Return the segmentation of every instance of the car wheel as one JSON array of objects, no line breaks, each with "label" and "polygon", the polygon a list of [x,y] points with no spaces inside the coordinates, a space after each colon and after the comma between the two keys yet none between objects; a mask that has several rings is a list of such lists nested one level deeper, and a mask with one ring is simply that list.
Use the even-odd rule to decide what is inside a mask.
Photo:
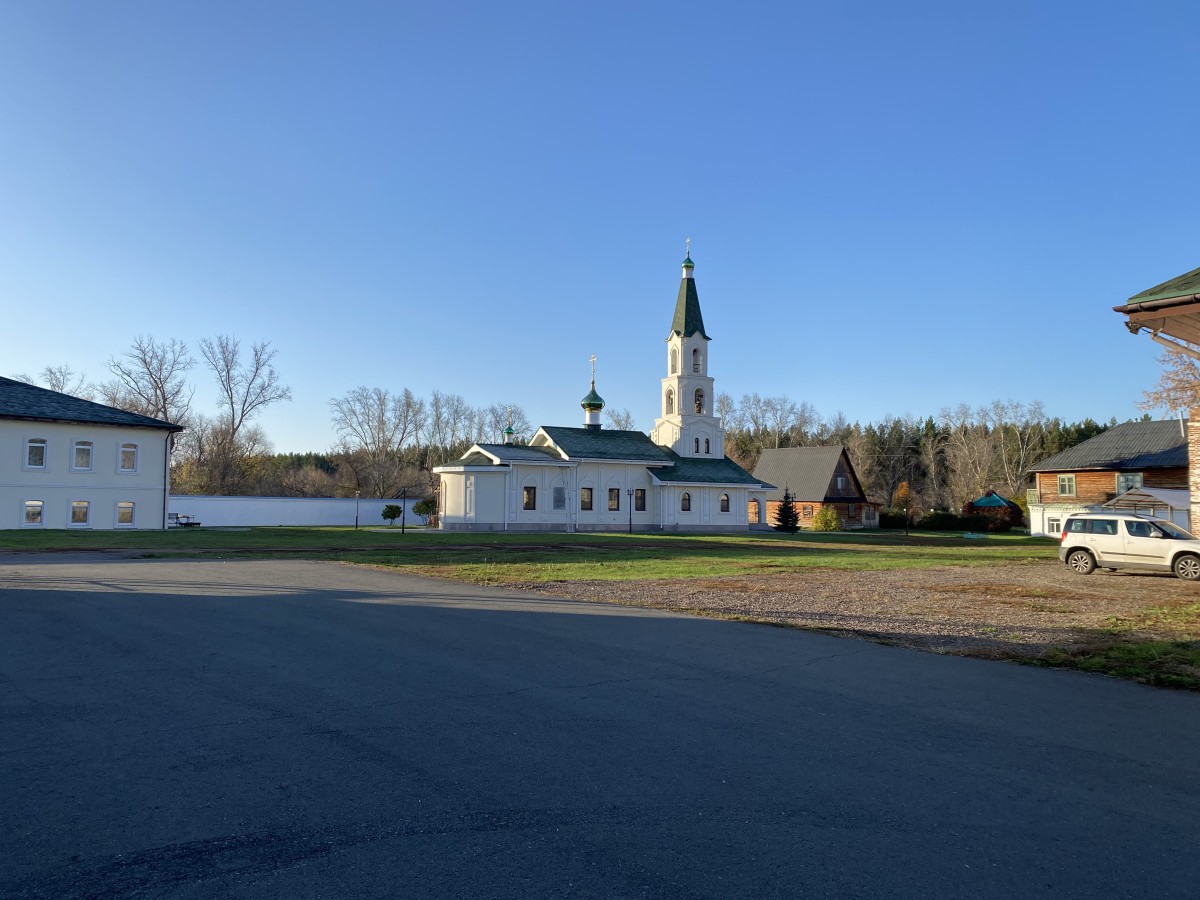
[{"label": "car wheel", "polygon": [[1085,550],[1075,550],[1068,555],[1066,561],[1067,566],[1076,573],[1082,575],[1087,575],[1092,573],[1096,567],[1095,561],[1091,553]]},{"label": "car wheel", "polygon": [[1179,556],[1174,562],[1173,567],[1174,572],[1178,578],[1185,580],[1192,581],[1200,580],[1200,557],[1189,554]]}]

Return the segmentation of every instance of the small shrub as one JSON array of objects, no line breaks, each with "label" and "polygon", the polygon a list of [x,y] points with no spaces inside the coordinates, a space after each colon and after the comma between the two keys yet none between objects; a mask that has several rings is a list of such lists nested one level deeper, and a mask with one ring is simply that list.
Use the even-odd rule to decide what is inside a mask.
[{"label": "small shrub", "polygon": [[435,499],[431,498],[425,498],[413,504],[412,511],[423,519],[428,523],[429,518],[436,513],[437,507]]},{"label": "small shrub", "polygon": [[381,515],[383,519],[388,520],[389,524],[394,526],[395,520],[401,516],[403,511],[399,505],[391,504],[386,504],[382,510]]},{"label": "small shrub", "polygon": [[842,525],[841,518],[834,506],[830,505],[826,505],[821,507],[813,517],[812,524],[812,530],[822,532],[833,532],[840,531]]}]

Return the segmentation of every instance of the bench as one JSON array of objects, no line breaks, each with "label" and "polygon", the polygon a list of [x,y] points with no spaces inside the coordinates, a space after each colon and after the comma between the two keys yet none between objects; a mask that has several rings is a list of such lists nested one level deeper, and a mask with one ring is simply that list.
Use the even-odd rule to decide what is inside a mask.
[{"label": "bench", "polygon": [[201,527],[201,522],[193,517],[186,514],[168,513],[168,527]]}]

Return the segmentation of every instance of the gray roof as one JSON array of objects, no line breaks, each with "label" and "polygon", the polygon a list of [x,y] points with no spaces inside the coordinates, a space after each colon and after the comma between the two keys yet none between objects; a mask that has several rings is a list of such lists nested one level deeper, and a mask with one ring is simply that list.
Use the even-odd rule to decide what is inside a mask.
[{"label": "gray roof", "polygon": [[1041,472],[1095,470],[1128,471],[1156,468],[1188,467],[1186,421],[1167,420],[1157,421],[1128,422],[1108,429],[1100,434],[1043,461],[1031,468],[1030,472]]},{"label": "gray roof", "polygon": [[867,502],[847,455],[847,464],[851,477],[849,491],[838,495],[833,489],[833,479],[839,459],[846,453],[843,446],[820,446],[763,450],[754,471],[754,477],[773,483],[775,490],[767,499],[782,500],[785,488],[796,501],[821,501],[839,499],[855,502]]},{"label": "gray roof", "polygon": [[8,378],[0,377],[0,418],[162,429],[181,432],[183,427],[165,421],[112,407]]},{"label": "gray roof", "polygon": [[673,467],[654,470],[653,475],[659,482],[669,484],[698,484],[743,485],[769,489],[774,486],[752,475],[727,457],[713,459],[681,457],[674,452],[663,448],[674,462]]},{"label": "gray roof", "polygon": [[667,451],[657,445],[643,432],[606,429],[592,429],[577,427],[543,426],[538,430],[547,436],[572,459],[627,460],[647,463],[670,464],[672,460]]},{"label": "gray roof", "polygon": [[[544,463],[557,462],[563,463],[562,457],[550,447],[532,447],[520,445],[481,443],[472,446],[462,458],[446,464],[445,468],[460,467],[475,467],[506,466],[513,463],[528,462]],[[499,458],[499,464],[493,457]]]}]

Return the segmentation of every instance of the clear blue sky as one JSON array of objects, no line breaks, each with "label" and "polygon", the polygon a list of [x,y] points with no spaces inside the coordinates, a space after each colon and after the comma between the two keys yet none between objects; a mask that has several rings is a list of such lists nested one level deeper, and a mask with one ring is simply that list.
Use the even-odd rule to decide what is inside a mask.
[{"label": "clear blue sky", "polygon": [[[64,362],[96,379],[137,333],[188,341],[221,333],[271,341],[295,398],[260,419],[279,451],[325,450],[332,443],[327,402],[357,385],[459,393],[474,405],[520,403],[535,424],[581,425],[591,353],[598,355],[597,390],[648,429],[654,418],[685,237],[690,236],[718,392],[779,394],[863,421],[1001,399],[1037,401],[1065,420],[1128,418],[1159,373],[1157,345],[1129,335],[1111,308],[1141,290],[1198,266],[1196,4],[1147,2],[571,3],[64,2],[12,0],[0,10],[0,373],[30,372]],[[205,382],[196,407],[216,409]]]}]

